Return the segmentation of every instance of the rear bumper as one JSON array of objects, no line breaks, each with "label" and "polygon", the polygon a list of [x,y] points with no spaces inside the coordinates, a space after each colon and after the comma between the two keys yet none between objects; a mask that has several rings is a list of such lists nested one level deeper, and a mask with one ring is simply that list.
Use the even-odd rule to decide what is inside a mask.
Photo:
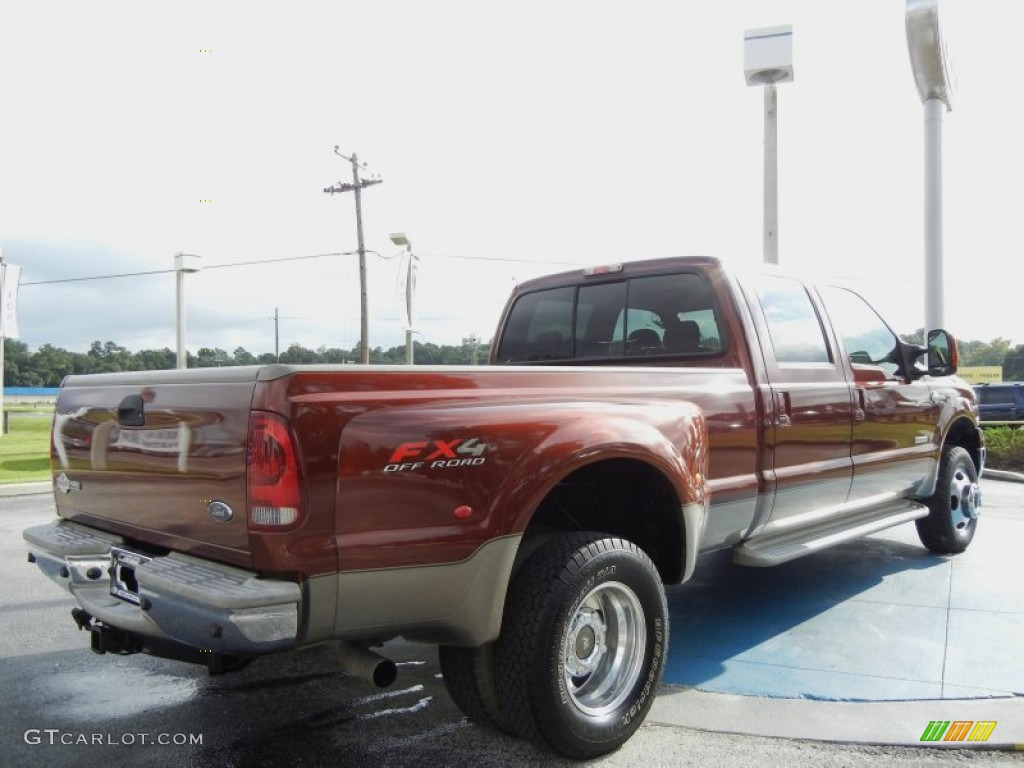
[{"label": "rear bumper", "polygon": [[173,641],[204,651],[237,656],[263,655],[295,647],[303,592],[296,583],[262,579],[252,572],[177,553],[145,559],[132,571],[137,584],[137,604],[111,594],[112,548],[126,547],[122,538],[73,523],[60,520],[24,530],[23,536],[34,561],[51,580],[69,591],[88,614],[106,625],[143,636]]}]

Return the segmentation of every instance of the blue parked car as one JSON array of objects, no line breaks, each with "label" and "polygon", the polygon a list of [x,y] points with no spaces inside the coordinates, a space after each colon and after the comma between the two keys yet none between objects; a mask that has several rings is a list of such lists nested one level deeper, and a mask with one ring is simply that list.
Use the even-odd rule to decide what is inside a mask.
[{"label": "blue parked car", "polygon": [[1024,382],[1004,382],[997,384],[984,384],[974,385],[974,390],[977,396],[981,421],[1024,421]]}]

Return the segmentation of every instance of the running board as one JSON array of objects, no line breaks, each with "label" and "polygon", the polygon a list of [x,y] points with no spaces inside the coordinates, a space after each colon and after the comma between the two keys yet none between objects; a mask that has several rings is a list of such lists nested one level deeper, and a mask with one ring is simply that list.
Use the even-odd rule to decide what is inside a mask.
[{"label": "running board", "polygon": [[869,512],[821,522],[796,529],[773,533],[748,540],[734,550],[733,560],[736,564],[748,566],[773,566],[891,527],[927,516],[930,511],[924,505],[910,500],[901,500]]}]

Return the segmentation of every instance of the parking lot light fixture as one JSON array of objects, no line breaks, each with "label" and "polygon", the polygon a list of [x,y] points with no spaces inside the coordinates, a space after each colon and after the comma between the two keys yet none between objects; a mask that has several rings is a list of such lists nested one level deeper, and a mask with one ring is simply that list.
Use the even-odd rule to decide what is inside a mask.
[{"label": "parking lot light fixture", "polygon": [[942,230],[942,133],[943,112],[951,110],[951,91],[944,44],[940,31],[938,12],[938,0],[907,0],[905,17],[908,48],[916,86],[924,108],[924,142],[925,296],[925,333],[944,325],[944,276]]},{"label": "parking lot light fixture", "polygon": [[744,38],[744,71],[747,85],[764,87],[764,196],[763,261],[769,264],[778,264],[778,183],[777,160],[777,84],[792,81],[794,77],[792,54],[792,25],[748,30]]}]

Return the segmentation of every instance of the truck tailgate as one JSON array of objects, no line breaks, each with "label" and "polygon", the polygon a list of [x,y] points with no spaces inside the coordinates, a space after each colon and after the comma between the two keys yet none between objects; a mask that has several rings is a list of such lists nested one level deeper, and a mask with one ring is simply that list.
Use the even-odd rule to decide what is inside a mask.
[{"label": "truck tailgate", "polygon": [[232,368],[69,377],[62,387],[55,413],[51,459],[59,516],[116,533],[154,548],[165,547],[247,567],[250,561],[246,513],[246,461],[248,418],[258,368]]}]

